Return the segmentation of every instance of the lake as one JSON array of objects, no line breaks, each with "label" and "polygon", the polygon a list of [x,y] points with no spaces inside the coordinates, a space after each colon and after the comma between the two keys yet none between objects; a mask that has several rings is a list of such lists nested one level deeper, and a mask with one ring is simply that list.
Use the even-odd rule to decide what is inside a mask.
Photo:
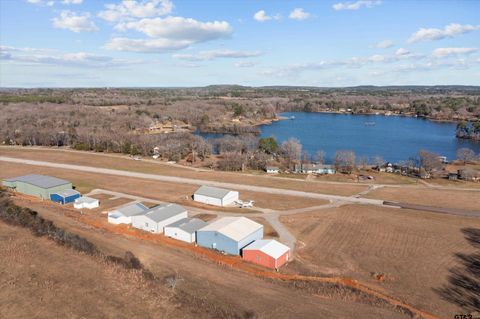
[{"label": "lake", "polygon": [[325,151],[327,161],[331,162],[337,150],[353,150],[358,157],[363,156],[371,157],[378,155],[391,162],[397,162],[418,154],[421,149],[429,150],[444,156],[451,160],[456,158],[456,152],[459,148],[467,147],[480,154],[480,142],[455,138],[456,123],[436,122],[418,118],[396,116],[317,113],[293,112],[291,113],[282,113],[281,116],[288,117],[294,116],[295,120],[282,120],[261,127],[261,137],[274,136],[280,143],[291,137],[299,139],[306,151],[313,155],[319,150]]},{"label": "lake", "polygon": [[[419,118],[396,116],[370,115],[360,115],[325,113],[287,112],[279,115],[289,118],[295,116],[294,120],[281,120],[268,125],[262,125],[260,137],[267,137],[274,136],[280,143],[292,137],[297,138],[308,153],[313,156],[319,150],[323,150],[326,154],[326,162],[331,163],[337,150],[353,150],[357,157],[364,156],[370,158],[377,155],[382,156],[386,161],[397,162],[415,156],[423,149],[445,156],[449,160],[456,159],[456,152],[459,148],[466,147],[480,154],[480,142],[455,138],[456,123],[431,121]],[[215,138],[223,136],[222,134],[200,133],[204,138]]]}]

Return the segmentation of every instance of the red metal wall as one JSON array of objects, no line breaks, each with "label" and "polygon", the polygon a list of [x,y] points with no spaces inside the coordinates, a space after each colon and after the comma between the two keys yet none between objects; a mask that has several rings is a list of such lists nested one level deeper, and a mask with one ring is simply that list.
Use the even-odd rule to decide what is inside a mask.
[{"label": "red metal wall", "polygon": [[290,251],[286,252],[284,255],[280,256],[277,260],[277,265],[275,265],[275,259],[259,250],[243,250],[243,259],[253,263],[257,264],[273,269],[278,268],[287,262],[287,255],[289,255]]}]

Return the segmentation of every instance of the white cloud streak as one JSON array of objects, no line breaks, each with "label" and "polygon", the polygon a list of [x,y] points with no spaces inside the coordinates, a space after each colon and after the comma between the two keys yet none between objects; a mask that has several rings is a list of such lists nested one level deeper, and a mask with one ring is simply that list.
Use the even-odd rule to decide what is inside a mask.
[{"label": "white cloud streak", "polygon": [[281,15],[277,14],[273,16],[270,16],[266,14],[265,10],[259,10],[259,11],[255,13],[253,17],[256,21],[261,22],[265,22],[271,20],[279,20],[281,19]]},{"label": "white cloud streak", "polygon": [[345,10],[357,10],[363,8],[361,7],[370,8],[383,4],[381,0],[358,0],[360,1],[353,2],[349,2],[337,3],[332,6],[334,10],[338,11]]},{"label": "white cloud streak", "polygon": [[105,10],[98,13],[98,17],[99,17],[109,22],[115,22],[140,18],[148,18],[166,15],[172,12],[173,6],[172,2],[169,0],[145,0],[141,1],[129,0],[124,0],[117,4],[105,4]]},{"label": "white cloud streak", "polygon": [[310,18],[311,14],[303,10],[305,9],[301,8],[295,8],[289,15],[289,19],[297,20],[301,21]]},{"label": "white cloud streak", "polygon": [[475,48],[455,47],[456,48],[449,47],[451,48],[439,48],[435,49],[432,53],[432,56],[436,58],[441,58],[453,56],[463,55],[473,53],[477,51],[477,49]]},{"label": "white cloud streak", "polygon": [[409,43],[413,43],[422,41],[433,40],[439,40],[447,38],[453,38],[460,35],[477,30],[480,30],[480,25],[463,25],[456,23],[452,23],[447,25],[442,29],[434,28],[422,28],[412,34],[408,40]]},{"label": "white cloud streak", "polygon": [[90,13],[80,13],[78,14],[68,10],[65,10],[61,12],[59,17],[52,19],[53,25],[55,28],[66,29],[76,33],[83,32],[92,32],[99,31],[98,27],[95,24],[91,19]]},{"label": "white cloud streak", "polygon": [[259,51],[245,51],[223,50],[213,50],[211,51],[203,51],[196,54],[175,54],[173,57],[177,59],[191,61],[202,61],[213,60],[219,58],[244,58],[255,57],[259,56],[263,53]]},{"label": "white cloud streak", "polygon": [[384,49],[390,48],[390,47],[394,46],[394,42],[392,40],[388,40],[388,39],[379,42],[375,44],[375,48]]}]

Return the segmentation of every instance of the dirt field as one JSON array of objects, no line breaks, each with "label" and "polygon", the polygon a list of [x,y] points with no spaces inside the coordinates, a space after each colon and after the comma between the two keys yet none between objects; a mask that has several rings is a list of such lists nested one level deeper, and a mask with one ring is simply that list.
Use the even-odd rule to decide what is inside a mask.
[{"label": "dirt field", "polygon": [[[75,186],[80,185],[91,185],[87,188],[78,189],[84,194],[95,188],[100,188],[158,200],[168,202],[175,202],[180,204],[189,205],[194,204],[190,197],[198,187],[194,185],[177,184],[134,178],[82,172],[69,170],[0,162],[0,179],[15,176],[34,173],[50,175],[71,181]],[[271,194],[266,195],[261,193],[247,192],[241,191],[241,197],[255,200],[255,204],[262,208],[281,209],[291,209],[323,204],[327,202],[319,199],[307,199],[291,196],[283,196]],[[239,208],[233,208],[235,212],[243,213],[246,211]],[[215,210],[215,207],[209,207],[210,209]],[[285,198],[289,200],[282,200]]]},{"label": "dirt field", "polygon": [[[462,253],[470,255],[476,251],[465,237],[462,230],[469,228],[480,229],[480,219],[458,217],[414,211],[364,206],[350,205],[334,209],[323,210],[313,213],[282,217],[281,221],[296,235],[298,240],[296,261],[287,267],[288,271],[351,276],[377,285],[399,298],[439,316],[449,318],[458,313],[465,313],[456,304],[444,301],[435,290],[446,284],[452,268],[461,265],[455,254]],[[373,275],[384,274],[386,281],[378,281]]]},{"label": "dirt field", "polygon": [[0,155],[7,156],[45,161],[90,166],[133,171],[138,172],[209,180],[263,186],[329,194],[342,195],[352,195],[360,192],[366,189],[366,185],[326,185],[321,183],[311,182],[306,182],[302,180],[279,178],[272,176],[253,176],[244,174],[212,171],[196,171],[186,168],[179,167],[151,161],[136,161],[120,155],[96,153],[91,153],[76,151],[49,150],[43,149],[0,147]]},{"label": "dirt field", "polygon": [[480,211],[480,193],[478,192],[472,191],[427,189],[407,188],[387,188],[378,189],[367,194],[366,198],[382,199],[392,201],[433,206],[439,207],[454,208],[477,211]]},{"label": "dirt field", "polygon": [[[201,302],[196,306],[200,309],[208,308],[214,300],[218,306],[232,310],[239,314],[240,318],[248,318],[245,313],[254,313],[259,318],[315,318],[319,317],[340,318],[405,318],[405,315],[386,308],[380,308],[348,299],[316,295],[304,290],[286,286],[282,284],[264,280],[234,270],[219,266],[196,256],[192,256],[189,252],[136,239],[95,230],[80,224],[73,219],[66,218],[61,207],[47,205],[43,202],[22,203],[37,210],[42,216],[54,220],[59,226],[75,232],[91,240],[105,253],[118,255],[127,250],[132,251],[153,273],[161,278],[174,275],[179,279],[175,292],[183,296],[188,294],[187,302],[193,298]],[[96,293],[99,289],[91,290],[91,282],[98,282],[96,276],[102,276],[102,272],[84,267],[89,277],[89,283],[83,283],[81,291],[90,290],[85,298],[97,299],[106,313],[112,306],[124,311],[122,302]],[[34,253],[41,250],[35,249],[27,256],[31,259],[33,255],[40,265],[34,270],[50,272],[50,263],[59,267],[71,276],[71,271],[65,265],[65,260],[60,253],[58,257],[38,258]],[[133,307],[125,315],[111,316],[116,318],[137,317],[148,317],[132,313],[137,308]],[[20,290],[11,294],[12,299],[26,290],[30,289],[28,282],[24,282]],[[118,290],[116,272],[110,277],[103,276],[102,281],[111,278],[113,288]],[[164,318],[181,317],[188,318],[190,314],[170,312]],[[23,263],[29,268],[31,260],[16,259],[13,264]],[[3,259],[0,263],[2,271],[15,274],[14,270],[2,265]],[[42,294],[49,295],[60,300],[54,291],[44,290]],[[70,314],[77,318],[80,310],[72,309]],[[65,281],[64,286],[69,284],[68,278],[58,277],[58,281]],[[139,291],[131,289],[125,296],[135,295]],[[21,297],[27,302],[34,296],[28,294]],[[156,317],[164,317],[158,312],[151,312]],[[48,314],[57,311],[48,307]],[[222,315],[210,316],[222,318],[230,316]],[[148,299],[136,304],[142,306]],[[145,307],[144,311],[151,311],[150,307]],[[89,303],[81,303],[84,308]],[[83,265],[77,262],[71,263],[77,265]],[[79,303],[85,300],[79,297]],[[136,302],[136,298],[131,298],[132,302]],[[71,285],[73,290],[78,285]],[[163,295],[161,289],[157,292]],[[21,201],[15,200],[19,205]],[[144,294],[142,289],[140,297]],[[5,245],[3,240],[0,245]],[[3,289],[2,293],[9,290]]]},{"label": "dirt field", "polygon": [[253,217],[251,219],[263,225],[264,227],[264,236],[265,238],[269,238],[278,239],[278,234],[273,228],[264,218],[260,217]]}]

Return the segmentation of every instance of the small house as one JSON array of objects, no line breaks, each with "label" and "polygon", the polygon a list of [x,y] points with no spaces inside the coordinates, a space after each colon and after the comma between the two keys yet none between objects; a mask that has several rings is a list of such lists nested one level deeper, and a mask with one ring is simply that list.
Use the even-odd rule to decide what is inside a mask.
[{"label": "small house", "polygon": [[84,209],[82,208],[91,209],[98,208],[100,204],[99,200],[94,198],[83,196],[82,197],[75,199],[73,206],[77,209]]},{"label": "small house", "polygon": [[71,189],[68,189],[64,190],[53,193],[50,194],[50,199],[55,202],[59,203],[63,205],[74,202],[77,199],[81,197],[81,195],[78,191]]},{"label": "small house", "polygon": [[197,244],[203,247],[217,250],[232,255],[240,255],[241,249],[256,240],[263,238],[263,225],[244,217],[223,217],[213,222],[198,230],[196,234]]},{"label": "small house", "polygon": [[271,174],[278,174],[279,172],[279,167],[273,166],[267,166],[265,169],[266,173]]},{"label": "small house", "polygon": [[194,243],[196,240],[196,231],[206,226],[208,224],[201,219],[195,218],[184,218],[164,227],[164,235],[169,237],[189,243]]},{"label": "small house", "polygon": [[242,258],[247,261],[264,266],[269,268],[276,269],[280,268],[284,264],[289,261],[290,257],[290,248],[287,246],[275,240],[269,239],[264,239],[262,240],[257,240],[245,247],[242,251]]},{"label": "small house", "polygon": [[451,180],[458,180],[458,173],[448,173],[448,179]]},{"label": "small house", "polygon": [[206,186],[202,186],[194,193],[193,197],[194,201],[216,206],[221,206],[221,207],[230,205],[234,204],[234,202],[239,200],[239,192],[215,187]]},{"label": "small house", "polygon": [[141,214],[132,216],[132,226],[139,229],[154,233],[164,233],[164,227],[182,219],[189,217],[187,211],[184,207],[176,204],[168,204],[166,205],[159,205],[152,208],[148,210]]},{"label": "small house", "polygon": [[128,204],[112,211],[108,213],[108,222],[114,224],[132,224],[132,217],[137,215],[144,214],[149,208],[140,203],[134,203],[132,204]]},{"label": "small house", "polygon": [[296,165],[295,170],[297,173],[308,174],[318,174],[322,175],[331,174],[335,174],[336,170],[330,165],[313,164],[305,163],[306,164]]}]

